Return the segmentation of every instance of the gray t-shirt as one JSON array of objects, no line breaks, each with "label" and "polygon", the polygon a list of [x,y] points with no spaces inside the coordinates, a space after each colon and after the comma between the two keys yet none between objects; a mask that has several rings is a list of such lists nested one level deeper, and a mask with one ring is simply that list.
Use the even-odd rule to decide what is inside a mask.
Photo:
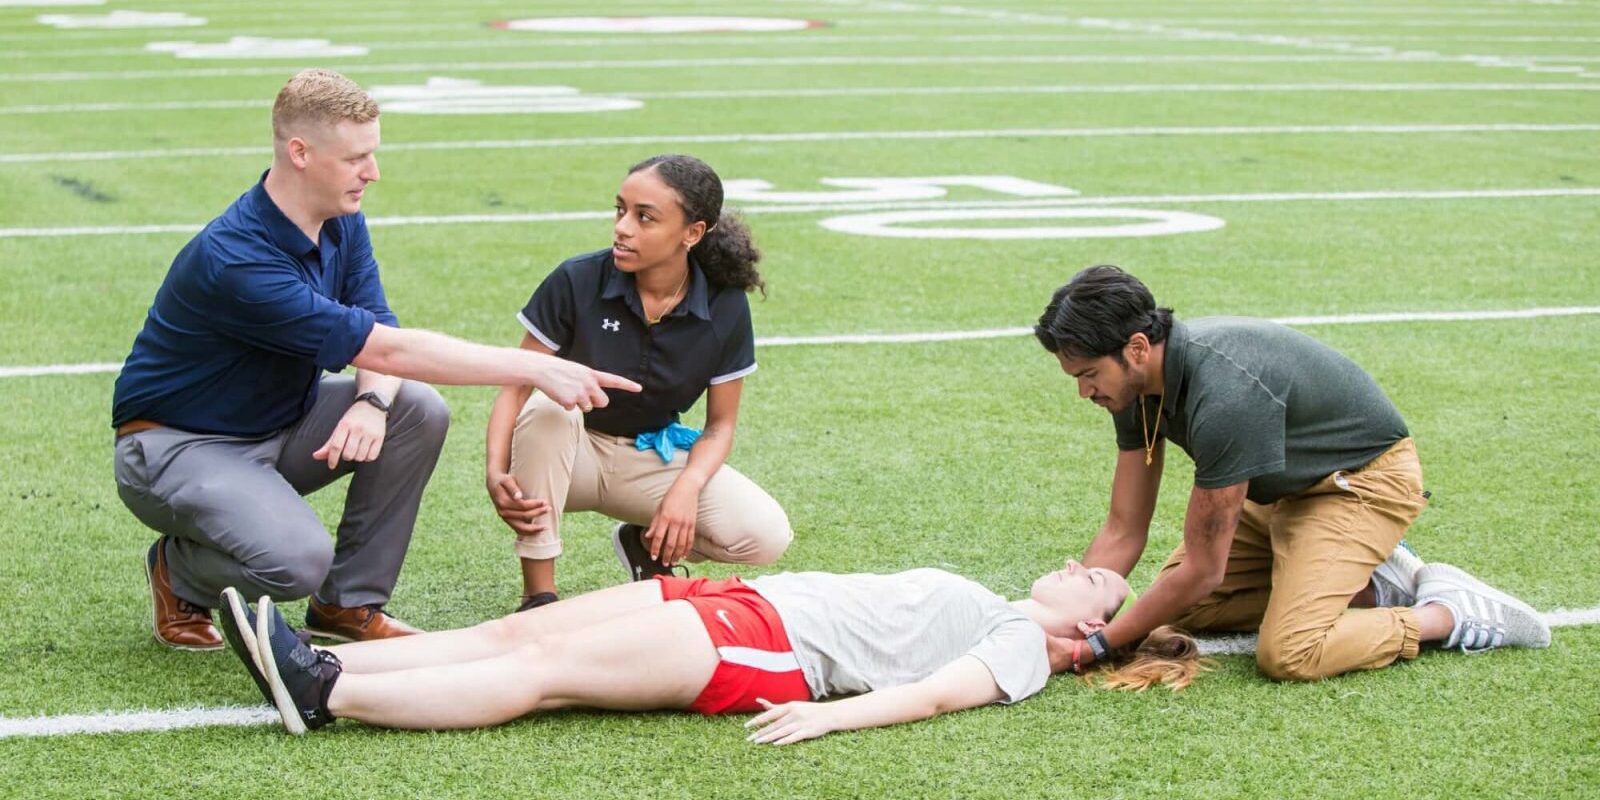
[{"label": "gray t-shirt", "polygon": [[[1220,488],[1249,480],[1248,500],[1265,504],[1306,489],[1334,472],[1362,467],[1409,434],[1401,415],[1372,378],[1349,358],[1297,330],[1261,319],[1214,317],[1174,323],[1167,339],[1163,372],[1166,397],[1143,397],[1143,409],[1150,426],[1155,427],[1158,404],[1163,407],[1159,433],[1181,447],[1195,461],[1195,484],[1202,488]],[[1118,446],[1125,451],[1144,448],[1141,402],[1114,416]]]},{"label": "gray t-shirt", "polygon": [[965,655],[975,656],[987,667],[1005,696],[1000,702],[1013,703],[1041,691],[1050,673],[1043,629],[1001,597],[971,580],[936,569],[917,569],[890,575],[814,573],[787,573],[750,579],[745,582],[772,604],[780,616],[813,697],[863,693],[918,681]]}]

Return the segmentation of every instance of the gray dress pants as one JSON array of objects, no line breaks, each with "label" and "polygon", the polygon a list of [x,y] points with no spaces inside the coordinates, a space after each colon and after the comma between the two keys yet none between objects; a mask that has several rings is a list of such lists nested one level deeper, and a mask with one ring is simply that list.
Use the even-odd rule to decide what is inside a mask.
[{"label": "gray dress pants", "polygon": [[[201,607],[215,607],[222,588],[234,586],[249,600],[265,594],[281,602],[313,594],[324,603],[347,607],[387,603],[396,583],[412,533],[422,494],[438,459],[449,423],[449,409],[437,391],[425,384],[405,380],[393,403],[380,456],[370,463],[341,462],[335,470],[312,458],[353,403],[357,385],[351,376],[324,377],[314,407],[296,424],[264,437],[248,438],[193,433],[162,427],[123,436],[116,441],[114,471],[121,500],[145,525],[170,537],[166,551],[174,594]],[[314,510],[301,497],[352,473],[337,536],[331,539]]]}]

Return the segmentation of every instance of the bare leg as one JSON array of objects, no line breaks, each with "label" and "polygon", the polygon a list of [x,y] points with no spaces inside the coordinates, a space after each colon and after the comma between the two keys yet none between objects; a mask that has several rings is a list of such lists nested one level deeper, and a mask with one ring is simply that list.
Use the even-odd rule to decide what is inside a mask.
[{"label": "bare leg", "polygon": [[535,710],[579,706],[624,710],[683,708],[693,702],[712,675],[720,659],[697,613],[687,602],[677,601],[638,611],[579,629],[545,636],[505,653],[475,661],[374,674],[343,674],[335,684],[328,703],[332,714],[386,727],[428,729],[478,727],[506,722]]},{"label": "bare leg", "polygon": [[659,583],[653,580],[620,585],[581,595],[529,611],[489,621],[467,628],[388,639],[349,643],[327,648],[342,660],[346,674],[377,673],[428,666],[465,663],[508,653],[547,635],[582,629],[628,613],[663,603]]}]

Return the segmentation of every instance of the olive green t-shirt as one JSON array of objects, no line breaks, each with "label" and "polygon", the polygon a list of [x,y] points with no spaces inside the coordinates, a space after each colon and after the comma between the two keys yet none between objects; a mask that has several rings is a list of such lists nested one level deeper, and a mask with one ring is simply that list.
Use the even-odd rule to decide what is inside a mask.
[{"label": "olive green t-shirt", "polygon": [[1158,405],[1162,407],[1159,437],[1165,437],[1187,452],[1195,463],[1195,486],[1217,489],[1249,480],[1247,499],[1265,504],[1304,490],[1336,471],[1358,469],[1410,434],[1397,409],[1368,374],[1343,354],[1292,328],[1264,320],[1233,317],[1213,317],[1173,323],[1166,344],[1163,369],[1165,396],[1146,396],[1113,418],[1120,450],[1144,449],[1141,402],[1149,425],[1155,426]]}]

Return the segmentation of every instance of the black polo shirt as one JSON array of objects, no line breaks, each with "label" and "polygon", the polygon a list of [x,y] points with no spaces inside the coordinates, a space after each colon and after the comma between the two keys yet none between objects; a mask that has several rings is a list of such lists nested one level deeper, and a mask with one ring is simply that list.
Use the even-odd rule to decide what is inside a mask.
[{"label": "black polo shirt", "polygon": [[611,435],[632,436],[665,428],[693,405],[709,386],[742,378],[757,369],[750,311],[745,290],[712,285],[690,257],[689,281],[684,299],[656,325],[648,325],[633,274],[616,269],[610,248],[567,259],[542,282],[518,317],[529,333],[563,358],[633,380],[643,387],[640,393],[609,391],[610,405],[585,414],[585,427]]}]

